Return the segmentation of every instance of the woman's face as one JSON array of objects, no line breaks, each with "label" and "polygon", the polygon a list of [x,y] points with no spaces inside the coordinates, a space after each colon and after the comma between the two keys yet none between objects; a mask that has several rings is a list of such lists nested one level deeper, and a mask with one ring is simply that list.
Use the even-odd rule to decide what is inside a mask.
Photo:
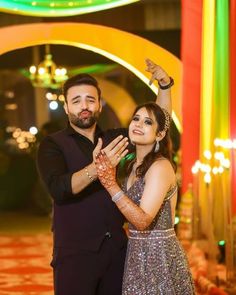
[{"label": "woman's face", "polygon": [[131,122],[129,126],[129,137],[131,141],[135,144],[142,145],[152,145],[156,142],[157,136],[157,131],[158,125],[156,120],[153,114],[152,113],[148,113],[145,107],[143,107],[137,111],[133,117]]}]

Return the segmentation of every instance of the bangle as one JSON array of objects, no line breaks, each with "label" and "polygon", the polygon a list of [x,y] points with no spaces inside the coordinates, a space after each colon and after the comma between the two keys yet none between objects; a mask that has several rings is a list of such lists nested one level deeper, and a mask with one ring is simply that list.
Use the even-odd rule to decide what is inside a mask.
[{"label": "bangle", "polygon": [[88,178],[89,178],[91,182],[95,180],[94,179],[89,173],[87,167],[85,167],[85,171]]},{"label": "bangle", "polygon": [[165,85],[161,85],[159,81],[158,80],[158,84],[160,88],[160,89],[165,90],[173,86],[174,84],[174,79],[171,77],[169,77],[170,81],[169,84]]},{"label": "bangle", "polygon": [[122,190],[116,193],[116,194],[112,196],[112,201],[116,203],[118,201],[124,196],[124,192]]}]

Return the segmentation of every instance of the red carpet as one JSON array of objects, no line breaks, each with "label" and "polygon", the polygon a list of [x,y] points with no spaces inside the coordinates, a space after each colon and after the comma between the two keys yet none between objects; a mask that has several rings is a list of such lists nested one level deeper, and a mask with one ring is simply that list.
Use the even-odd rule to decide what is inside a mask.
[{"label": "red carpet", "polygon": [[14,236],[7,236],[5,235],[0,237],[0,295],[53,295],[53,286],[52,271],[49,265],[50,263],[52,250],[51,241],[51,234],[38,234],[40,235]]},{"label": "red carpet", "polygon": [[[0,295],[53,295],[53,285],[52,270],[50,265],[52,250],[52,238],[51,233],[46,234],[24,235],[0,235]],[[185,245],[185,248],[188,243],[187,251],[192,273],[196,283],[197,283],[199,294],[211,294],[218,295],[229,294],[218,288],[205,277],[207,273],[207,262],[202,251],[194,244],[190,245],[188,241]],[[225,269],[218,269],[217,272],[223,274],[225,273]]]}]

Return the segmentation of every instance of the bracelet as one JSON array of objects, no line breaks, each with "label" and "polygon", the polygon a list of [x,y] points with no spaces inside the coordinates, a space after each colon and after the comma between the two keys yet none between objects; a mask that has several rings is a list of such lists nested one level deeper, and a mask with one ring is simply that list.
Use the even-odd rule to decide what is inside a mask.
[{"label": "bracelet", "polygon": [[124,192],[122,190],[116,193],[116,194],[112,196],[112,201],[116,203],[118,201],[124,196]]},{"label": "bracelet", "polygon": [[94,179],[89,173],[87,167],[85,167],[85,171],[88,178],[89,178],[91,182],[95,180]]},{"label": "bracelet", "polygon": [[158,80],[158,84],[160,88],[160,89],[165,90],[173,86],[174,84],[174,79],[171,77],[169,77],[170,81],[170,83],[166,85],[161,85],[159,81]]}]

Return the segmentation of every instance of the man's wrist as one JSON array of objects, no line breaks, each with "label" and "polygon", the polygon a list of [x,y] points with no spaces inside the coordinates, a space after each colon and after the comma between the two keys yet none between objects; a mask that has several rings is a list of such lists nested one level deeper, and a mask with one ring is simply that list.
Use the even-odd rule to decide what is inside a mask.
[{"label": "man's wrist", "polygon": [[85,171],[89,179],[92,180],[91,178],[93,178],[93,180],[97,179],[97,172],[96,167],[94,162],[92,162],[92,163],[85,167]]},{"label": "man's wrist", "polygon": [[85,172],[89,180],[92,182],[94,181],[94,179],[90,173],[87,167],[85,167]]}]

